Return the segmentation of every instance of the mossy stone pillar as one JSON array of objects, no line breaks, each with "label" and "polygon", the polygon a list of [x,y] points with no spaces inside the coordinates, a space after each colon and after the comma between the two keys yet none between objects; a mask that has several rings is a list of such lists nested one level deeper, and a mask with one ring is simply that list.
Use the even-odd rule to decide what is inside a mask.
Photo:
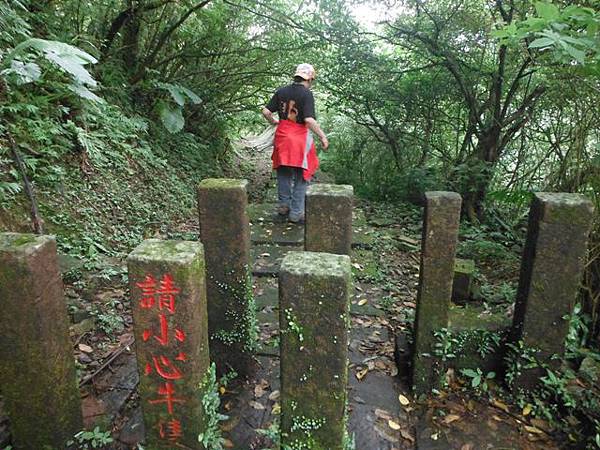
[{"label": "mossy stone pillar", "polygon": [[68,319],[57,255],[56,243],[53,237],[11,233],[0,233],[0,341],[0,388],[10,420],[14,449],[64,448],[66,441],[83,428],[80,395],[76,380],[75,361],[69,336]]},{"label": "mossy stone pillar", "polygon": [[414,339],[412,377],[412,387],[417,394],[426,393],[438,386],[441,375],[437,361],[434,356],[435,342],[434,332],[448,326],[448,318],[454,275],[454,265],[460,217],[461,199],[459,194],[451,192],[426,192],[425,203],[419,283],[414,331]]},{"label": "mossy stone pillar", "polygon": [[204,254],[202,244],[188,241],[163,241],[152,239],[143,242],[128,257],[128,266],[138,368],[140,376],[139,391],[144,418],[147,448],[154,449],[188,448],[205,450],[198,440],[198,436],[206,427],[202,398],[207,387],[202,384],[209,369],[209,354]]},{"label": "mossy stone pillar", "polygon": [[345,431],[345,414],[347,378],[349,311],[349,298],[351,291],[351,271],[350,258],[345,255],[336,255],[325,253],[291,252],[284,259],[281,266],[279,278],[281,370],[281,422],[282,444],[295,448],[309,448],[317,450],[341,450]]},{"label": "mossy stone pillar", "polygon": [[454,275],[452,293],[452,300],[456,302],[465,302],[470,299],[471,295],[472,284],[475,272],[475,264],[474,260],[456,258],[454,266]]},{"label": "mossy stone pillar", "polygon": [[250,232],[247,211],[247,181],[234,179],[206,179],[201,182],[198,189],[198,200],[200,231],[200,238],[204,245],[207,268],[207,289],[210,345],[212,358],[221,374],[232,369],[242,376],[248,376],[254,368],[254,352],[256,341],[256,326],[254,304],[252,297],[250,262]]},{"label": "mossy stone pillar", "polygon": [[[586,260],[588,237],[591,228],[594,210],[592,202],[582,195],[565,193],[536,193],[531,204],[527,237],[521,267],[521,273],[515,308],[511,339],[515,342],[522,341],[525,348],[534,352],[537,361],[551,365],[558,364],[559,360],[552,360],[553,355],[561,356],[564,351],[564,345],[569,327],[568,317],[572,311],[579,287]],[[515,381],[515,388],[533,388],[539,381],[539,376],[545,373],[543,369],[536,368],[522,371]]]},{"label": "mossy stone pillar", "polygon": [[352,237],[353,187],[348,185],[314,184],[307,189],[306,200],[305,249],[307,251],[349,255],[351,251]]}]

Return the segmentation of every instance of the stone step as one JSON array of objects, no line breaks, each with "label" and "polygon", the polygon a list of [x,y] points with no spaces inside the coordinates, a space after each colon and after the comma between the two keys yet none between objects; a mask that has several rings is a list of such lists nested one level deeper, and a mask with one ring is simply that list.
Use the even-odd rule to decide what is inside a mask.
[{"label": "stone step", "polygon": [[256,276],[277,276],[279,272],[279,268],[282,260],[290,251],[298,251],[302,249],[301,247],[266,245],[255,245],[251,248],[252,262],[253,260],[252,273]]},{"label": "stone step", "polygon": [[[303,227],[289,223],[275,212],[277,205],[274,203],[262,203],[248,205],[248,212],[251,225],[251,240],[255,244],[303,245],[304,240],[304,231]],[[353,248],[371,248],[375,242],[374,229],[367,224],[363,211],[356,209],[353,213]]]},{"label": "stone step", "polygon": [[301,246],[304,241],[304,228],[303,226],[286,222],[284,223],[279,223],[271,221],[259,221],[252,222],[251,228],[251,239],[253,244],[271,244],[284,245]]}]

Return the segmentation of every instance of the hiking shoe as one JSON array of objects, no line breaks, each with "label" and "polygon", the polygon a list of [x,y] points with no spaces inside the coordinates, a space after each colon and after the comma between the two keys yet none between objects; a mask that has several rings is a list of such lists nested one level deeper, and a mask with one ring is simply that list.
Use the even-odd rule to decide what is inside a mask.
[{"label": "hiking shoe", "polygon": [[290,208],[289,207],[284,205],[280,205],[277,209],[277,214],[281,216],[287,216],[289,212]]},{"label": "hiking shoe", "polygon": [[302,215],[298,217],[290,215],[288,218],[289,222],[296,224],[303,224],[305,223],[305,219],[304,215]]}]

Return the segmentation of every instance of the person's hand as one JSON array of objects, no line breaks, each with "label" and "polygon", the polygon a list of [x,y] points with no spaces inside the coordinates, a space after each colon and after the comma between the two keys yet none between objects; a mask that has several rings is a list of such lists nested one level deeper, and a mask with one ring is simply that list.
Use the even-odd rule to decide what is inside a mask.
[{"label": "person's hand", "polygon": [[320,139],[323,149],[324,150],[326,151],[327,150],[329,146],[329,142],[327,137],[324,134]]}]

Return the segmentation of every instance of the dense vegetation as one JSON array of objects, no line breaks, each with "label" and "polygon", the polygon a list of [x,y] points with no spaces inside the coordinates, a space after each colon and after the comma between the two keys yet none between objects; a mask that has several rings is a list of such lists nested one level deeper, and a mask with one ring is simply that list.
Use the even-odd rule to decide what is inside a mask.
[{"label": "dense vegetation", "polygon": [[[239,172],[231,143],[242,134],[262,129],[258,112],[274,88],[286,82],[296,63],[313,62],[319,75],[315,88],[322,124],[330,136],[331,150],[323,156],[323,167],[341,182],[353,184],[360,195],[375,201],[419,203],[425,190],[449,189],[462,193],[464,221],[462,253],[485,260],[506,260],[507,251],[521,244],[528,204],[533,191],[584,192],[600,207],[600,7],[597,0],[538,2],[516,0],[430,1],[415,0],[356,2],[348,0],[100,0],[0,0],[0,229],[44,231],[57,234],[61,250],[95,265],[104,256],[123,256],[143,238],[160,232],[175,235],[185,229],[178,226],[194,215],[194,184],[204,176]],[[590,259],[585,276],[572,343],[597,345],[600,326],[600,224],[596,221],[590,245]],[[353,7],[362,2],[387,13],[377,25],[365,23]],[[514,296],[514,277],[490,289],[489,296]]]}]

